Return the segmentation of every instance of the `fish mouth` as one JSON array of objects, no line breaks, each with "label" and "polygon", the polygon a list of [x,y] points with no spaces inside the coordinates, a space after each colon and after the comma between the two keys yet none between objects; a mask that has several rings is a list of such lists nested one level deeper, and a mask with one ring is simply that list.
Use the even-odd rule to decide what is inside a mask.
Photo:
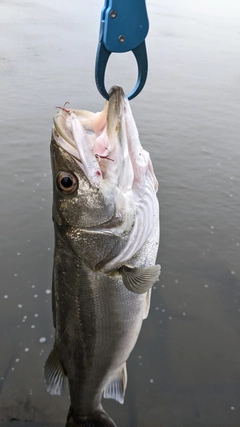
[{"label": "fish mouth", "polygon": [[[59,145],[72,156],[89,180],[92,186],[99,187],[102,180],[106,179],[110,180],[113,184],[118,186],[121,179],[121,174],[126,172],[126,166],[122,168],[124,161],[128,155],[128,148],[123,134],[126,133],[124,118],[128,101],[121,87],[115,86],[109,90],[109,99],[106,103],[102,112],[94,113],[85,110],[69,109],[58,106],[59,110],[53,119],[54,123],[53,136],[58,145]],[[128,162],[128,187],[132,186],[134,176],[131,163]]]},{"label": "fish mouth", "polygon": [[[109,99],[105,104],[103,111],[99,113],[94,113],[83,110],[60,108],[54,118],[54,124],[53,135],[55,142],[71,155],[74,160],[82,170],[92,186],[99,189],[103,196],[107,207],[110,197],[114,194],[115,212],[122,218],[121,225],[108,225],[106,234],[121,237],[123,244],[123,249],[111,260],[104,266],[104,271],[108,272],[127,264],[144,246],[149,239],[153,239],[153,245],[157,245],[158,238],[152,237],[154,233],[158,235],[158,225],[159,213],[156,192],[158,188],[158,183],[154,173],[152,163],[148,152],[144,150],[140,142],[137,128],[131,110],[129,102],[120,86],[114,86],[109,93]],[[106,233],[106,227],[95,228],[91,230],[87,228],[89,233]],[[144,261],[144,257],[139,256],[139,263]]]}]

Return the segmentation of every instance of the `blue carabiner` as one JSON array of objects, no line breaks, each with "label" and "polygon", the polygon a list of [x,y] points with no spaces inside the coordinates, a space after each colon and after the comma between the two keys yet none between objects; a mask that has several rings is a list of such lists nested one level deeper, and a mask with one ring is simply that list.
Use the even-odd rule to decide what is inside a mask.
[{"label": "blue carabiner", "polygon": [[140,93],[146,82],[148,67],[147,55],[145,41],[148,32],[149,26],[145,0],[106,0],[101,13],[101,19],[99,41],[96,58],[95,73],[95,79],[98,90],[105,99],[108,99],[109,97],[104,84],[106,67],[109,57],[112,52],[119,53],[132,51],[136,59],[138,67],[138,77],[137,82],[133,90],[127,96],[129,100],[134,98]]}]

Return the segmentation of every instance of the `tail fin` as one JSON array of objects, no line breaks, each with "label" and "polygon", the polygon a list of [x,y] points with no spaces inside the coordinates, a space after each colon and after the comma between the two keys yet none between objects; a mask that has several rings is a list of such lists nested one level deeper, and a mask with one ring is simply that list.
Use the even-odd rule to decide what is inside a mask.
[{"label": "tail fin", "polygon": [[83,417],[75,416],[72,411],[70,406],[70,408],[67,419],[66,427],[117,427],[116,425],[103,409],[97,411],[93,414],[88,417]]}]

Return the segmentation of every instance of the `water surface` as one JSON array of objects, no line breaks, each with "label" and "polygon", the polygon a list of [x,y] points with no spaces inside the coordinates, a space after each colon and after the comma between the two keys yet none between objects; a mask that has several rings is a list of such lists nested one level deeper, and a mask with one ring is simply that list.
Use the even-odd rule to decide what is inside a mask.
[{"label": "water surface", "polygon": [[[162,266],[161,280],[154,287],[150,314],[143,326],[139,340],[128,362],[128,385],[124,407],[112,401],[103,401],[104,407],[120,427],[240,427],[240,342],[239,338],[240,300],[240,227],[239,223],[240,191],[239,107],[240,103],[240,74],[239,41],[240,6],[234,1],[189,0],[171,1],[148,0],[147,4],[151,26],[147,41],[149,61],[149,75],[144,91],[131,103],[143,146],[150,152],[160,185],[158,194],[161,208],[161,242],[158,260]],[[0,84],[2,105],[1,120],[1,235],[0,239],[1,261],[0,313],[1,328],[0,383],[0,423],[2,427],[47,427],[64,426],[69,403],[68,397],[52,397],[46,392],[43,380],[43,366],[53,342],[51,307],[51,275],[53,252],[53,230],[51,218],[52,188],[49,151],[50,135],[55,105],[70,101],[72,106],[97,111],[102,109],[103,101],[94,84],[94,63],[97,44],[100,12],[103,2],[99,0],[88,2],[74,0],[70,2],[49,0],[0,1],[0,27],[1,41],[0,64],[1,75]],[[120,83],[127,93],[135,85],[136,67],[131,53],[124,55],[116,55],[111,59],[107,72],[107,86]]]}]

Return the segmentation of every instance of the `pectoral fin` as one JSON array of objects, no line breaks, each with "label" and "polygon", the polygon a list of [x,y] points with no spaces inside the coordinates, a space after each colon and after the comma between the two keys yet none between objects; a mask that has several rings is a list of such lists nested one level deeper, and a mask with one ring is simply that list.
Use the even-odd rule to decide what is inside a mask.
[{"label": "pectoral fin", "polygon": [[129,268],[124,265],[121,269],[123,282],[127,289],[132,292],[137,294],[141,294],[147,292],[154,284],[157,280],[160,274],[161,269],[160,265],[149,266],[151,267],[139,268]]},{"label": "pectoral fin", "polygon": [[53,347],[52,351],[51,351],[45,364],[44,371],[47,388],[47,391],[52,395],[59,395],[63,394],[66,390],[67,381],[67,377],[61,362],[59,359],[58,353],[56,347]]},{"label": "pectoral fin", "polygon": [[119,376],[112,381],[106,388],[104,392],[104,398],[107,398],[114,399],[123,405],[124,401],[124,397],[127,384],[127,377],[126,362],[123,366],[122,370],[120,371]]}]

